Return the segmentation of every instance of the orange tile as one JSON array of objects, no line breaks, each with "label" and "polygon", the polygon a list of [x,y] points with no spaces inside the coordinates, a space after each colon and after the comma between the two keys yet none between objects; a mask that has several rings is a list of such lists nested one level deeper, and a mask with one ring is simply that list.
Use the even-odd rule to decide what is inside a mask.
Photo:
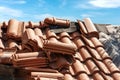
[{"label": "orange tile", "polygon": [[69,74],[65,74],[64,76],[64,80],[74,80],[72,76]]},{"label": "orange tile", "polygon": [[116,72],[120,72],[120,71],[110,59],[106,59],[103,61],[107,67],[110,71],[112,73]]},{"label": "orange tile", "polygon": [[94,62],[95,61],[89,60],[88,60],[85,62],[91,74],[93,74],[100,71],[99,69]]},{"label": "orange tile", "polygon": [[35,28],[34,30],[35,34],[41,38],[45,38],[43,36],[42,30],[38,28]]},{"label": "orange tile", "polygon": [[83,22],[79,20],[78,21],[78,22],[80,29],[81,32],[86,35],[88,33],[86,28]]},{"label": "orange tile", "polygon": [[9,36],[16,36],[17,34],[18,27],[19,23],[17,20],[13,19],[12,19],[10,20],[9,20],[7,32],[8,37]]},{"label": "orange tile", "polygon": [[8,25],[7,33],[6,33],[8,37],[13,38],[11,37],[17,38],[21,37],[22,33],[23,35],[24,27],[24,23],[22,22],[20,22],[14,19],[10,19],[12,20],[9,20]]},{"label": "orange tile", "polygon": [[32,52],[34,50],[29,46],[31,45],[26,44],[22,44],[22,52]]},{"label": "orange tile", "polygon": [[83,35],[81,35],[81,37],[84,41],[86,45],[92,48],[96,48],[95,47],[91,40]]},{"label": "orange tile", "polygon": [[8,22],[4,21],[3,24],[2,28],[7,28],[8,26]]},{"label": "orange tile", "polygon": [[76,38],[80,38],[81,36],[81,34],[80,33],[76,31],[77,32],[73,32],[71,35],[72,39],[74,40]]},{"label": "orange tile", "polygon": [[7,42],[8,46],[8,48],[12,49],[10,48],[16,48],[17,50],[18,46],[18,45],[16,41],[11,39],[10,38]]},{"label": "orange tile", "polygon": [[42,28],[50,26],[49,25],[45,23],[43,22],[45,21],[40,21],[39,24],[40,24],[39,27]]},{"label": "orange tile", "polygon": [[78,52],[77,51],[74,57],[80,61],[83,62],[84,61],[80,53]]},{"label": "orange tile", "polygon": [[86,47],[84,43],[82,41],[80,37],[80,34],[76,32],[72,34],[73,41],[76,45],[78,48],[78,52],[80,48],[85,47]]},{"label": "orange tile", "polygon": [[102,59],[108,59],[106,58],[111,59],[111,58],[108,54],[102,47],[101,47],[97,47],[99,48],[96,48],[97,53],[98,52]]},{"label": "orange tile", "polygon": [[1,22],[0,25],[0,38],[2,38],[3,32],[1,28],[2,26]]},{"label": "orange tile", "polygon": [[[26,45],[26,48],[29,44],[29,47],[32,47],[32,51],[34,51],[39,50],[43,48],[43,40],[35,34],[35,32],[31,29],[30,28],[26,29],[26,30],[23,37],[22,38],[22,45],[23,49]],[[24,45],[25,45],[25,46],[24,47]]]},{"label": "orange tile", "polygon": [[52,41],[57,41],[58,37],[59,36],[55,36],[57,35],[53,32],[49,30],[51,29],[47,28],[46,31],[46,35],[47,39],[51,40]]},{"label": "orange tile", "polygon": [[60,34],[60,38],[62,42],[70,44],[73,42],[69,39],[71,38],[67,32],[63,32]]},{"label": "orange tile", "polygon": [[90,39],[96,48],[97,47],[103,47],[103,44],[95,37],[94,37],[90,38]]},{"label": "orange tile", "polygon": [[120,72],[116,72],[112,74],[112,76],[114,79],[115,80],[119,80],[120,78]]},{"label": "orange tile", "polygon": [[105,80],[114,80],[112,76],[110,75],[106,75],[108,74],[101,73]]},{"label": "orange tile", "polygon": [[29,72],[45,72],[54,73],[58,73],[58,70],[56,70],[49,68],[43,68],[31,67],[26,67],[22,69]]},{"label": "orange tile", "polygon": [[20,53],[15,54],[12,56],[14,60],[15,59],[20,59],[33,57],[44,57],[45,55],[43,51],[39,52],[32,52]]},{"label": "orange tile", "polygon": [[85,18],[84,21],[85,26],[88,32],[87,34],[89,34],[87,36],[91,37],[95,37],[99,38],[99,35],[97,30],[94,25],[90,19],[91,18]]},{"label": "orange tile", "polygon": [[69,69],[70,73],[72,76],[76,74],[75,73],[72,67],[72,66],[73,65],[69,66]]},{"label": "orange tile", "polygon": [[12,64],[12,55],[16,53],[16,50],[14,49],[5,49],[7,50],[2,50],[4,51],[0,52],[0,63],[7,64]]},{"label": "orange tile", "polygon": [[37,45],[38,48],[35,49],[35,51],[36,49],[37,51],[39,47],[41,51],[43,47],[43,41],[44,43],[43,39],[42,39],[38,36],[36,36]]},{"label": "orange tile", "polygon": [[86,73],[82,73],[78,75],[77,80],[90,80],[90,79]]},{"label": "orange tile", "polygon": [[99,73],[98,74],[97,72],[93,74],[93,79],[96,80],[105,80],[103,76]]},{"label": "orange tile", "polygon": [[19,22],[19,26],[17,32],[17,37],[20,37],[20,39],[25,31],[25,29],[24,22]]},{"label": "orange tile", "polygon": [[87,59],[92,59],[92,57],[88,51],[87,48],[81,48],[79,51],[79,52],[81,55],[84,61],[89,60]]},{"label": "orange tile", "polygon": [[63,78],[65,76],[63,74],[59,73],[54,73],[42,72],[31,72],[31,76],[34,77],[41,76],[39,77],[52,78]]},{"label": "orange tile", "polygon": [[30,28],[26,29],[26,30],[23,37],[22,36],[22,40],[23,38],[22,43],[26,44],[28,41],[28,40],[32,40],[35,41],[36,36],[34,31],[31,29]]},{"label": "orange tile", "polygon": [[61,80],[59,79],[53,78],[49,78],[43,77],[38,76],[35,80]]},{"label": "orange tile", "polygon": [[0,28],[2,28],[3,24],[4,23],[0,23]]},{"label": "orange tile", "polygon": [[45,18],[44,22],[48,24],[61,26],[69,27],[70,25],[70,21],[68,20],[55,18],[53,17],[49,18]]},{"label": "orange tile", "polygon": [[31,28],[29,26],[29,22],[24,22],[25,29],[26,28]]},{"label": "orange tile", "polygon": [[56,66],[57,66],[59,71],[63,68],[67,68],[73,63],[71,63],[68,61],[62,56],[58,57],[58,60],[56,62]]},{"label": "orange tile", "polygon": [[20,68],[27,67],[47,67],[48,65],[48,59],[44,57],[36,57],[38,58],[34,57],[30,57],[32,58],[28,58],[18,59],[13,59],[13,66],[16,67]]},{"label": "orange tile", "polygon": [[102,61],[102,59],[98,52],[93,48],[90,48],[88,45],[87,48],[90,53],[92,57],[98,60]]},{"label": "orange tile", "polygon": [[71,41],[71,39],[70,35],[66,32],[62,32],[60,35],[60,41],[64,42],[65,43],[71,44],[71,46],[73,46],[77,48],[75,44]]},{"label": "orange tile", "polygon": [[28,23],[30,28],[38,28],[39,26],[39,22],[35,22],[29,21]]},{"label": "orange tile", "polygon": [[68,54],[75,54],[76,48],[77,47],[72,46],[72,45],[60,42],[55,42],[46,40],[46,42],[45,40],[43,45],[45,46],[43,46],[44,50],[48,50],[52,52],[57,52],[60,53],[58,52],[65,54],[63,53]]},{"label": "orange tile", "polygon": [[95,59],[94,60],[96,64],[100,70],[102,72],[106,74],[110,74],[110,72],[106,65],[101,61],[99,61]]},{"label": "orange tile", "polygon": [[[70,33],[66,31],[57,33],[52,30],[51,26],[55,28],[56,26],[60,28],[65,28],[66,30],[70,28],[67,27],[71,27],[73,22],[71,22],[68,20],[53,18],[47,18],[43,21],[37,22],[31,22],[33,21],[27,22],[21,22],[14,19],[9,20],[9,22],[6,22],[0,23],[0,62],[3,64],[12,64],[11,66],[18,69],[19,70],[23,70],[23,74],[25,71],[29,77],[26,78],[26,80],[78,80],[119,80],[120,78],[120,72],[119,70],[112,61],[112,60],[108,54],[105,50],[103,45],[98,39],[99,37],[98,32],[95,27],[91,20],[88,18],[84,19],[84,21],[77,20],[79,21],[75,22],[77,29],[80,29],[74,32],[70,32]],[[22,77],[27,77],[18,71],[20,73],[19,74],[24,76],[20,76]]]},{"label": "orange tile", "polygon": [[0,39],[0,49],[4,49],[5,47],[3,43],[3,41],[4,40]]},{"label": "orange tile", "polygon": [[84,61],[83,65],[86,71],[88,76],[90,77],[92,75],[89,69],[89,67],[87,67],[87,66]]},{"label": "orange tile", "polygon": [[75,75],[77,75],[81,73],[87,73],[83,65],[80,61],[76,60],[75,63],[73,63],[72,67],[75,73]]}]

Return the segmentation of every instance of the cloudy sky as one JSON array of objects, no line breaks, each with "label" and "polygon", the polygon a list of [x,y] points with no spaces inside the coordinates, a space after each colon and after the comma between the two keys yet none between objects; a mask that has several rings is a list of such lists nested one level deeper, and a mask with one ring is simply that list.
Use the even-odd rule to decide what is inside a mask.
[{"label": "cloudy sky", "polygon": [[29,20],[36,22],[41,21],[39,20],[44,20],[44,18],[49,17],[54,17],[68,19],[75,21],[76,19],[80,19],[81,20],[87,17],[90,17],[93,22],[96,23],[116,24],[120,24],[120,0],[0,0],[0,22],[3,21],[7,21],[12,18],[14,18],[23,21],[31,21]]}]

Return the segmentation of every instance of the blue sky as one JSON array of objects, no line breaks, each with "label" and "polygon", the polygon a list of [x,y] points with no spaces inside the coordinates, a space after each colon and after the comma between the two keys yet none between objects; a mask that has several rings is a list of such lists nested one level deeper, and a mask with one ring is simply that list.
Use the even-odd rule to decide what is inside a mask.
[{"label": "blue sky", "polygon": [[120,0],[0,0],[0,22],[4,21],[8,21],[9,19],[14,18],[18,20],[25,21],[32,21],[37,22],[43,20],[47,17],[55,17],[59,18],[70,19],[72,21],[76,21],[74,20],[78,19],[82,20],[87,17],[91,18],[91,20],[95,23],[118,24],[120,24]]}]

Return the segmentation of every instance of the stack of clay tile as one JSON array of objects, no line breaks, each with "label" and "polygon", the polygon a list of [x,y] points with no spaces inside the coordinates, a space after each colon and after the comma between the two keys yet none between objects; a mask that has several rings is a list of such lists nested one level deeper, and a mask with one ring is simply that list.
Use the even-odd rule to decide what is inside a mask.
[{"label": "stack of clay tile", "polygon": [[[0,23],[0,32],[1,30],[0,37],[0,63],[6,65],[12,66],[15,69],[14,76],[22,78],[22,80],[120,80],[120,71],[114,64],[109,56],[104,49],[104,47],[100,42],[98,39],[99,38],[99,34],[91,20],[89,18],[85,18],[83,21],[79,20],[78,19],[75,23],[79,24],[77,25],[79,26],[75,25],[77,30],[73,32],[67,32],[67,28],[71,28],[71,22],[68,20],[53,18],[45,18],[45,20],[37,23],[30,21],[31,22],[26,22],[18,21],[14,19],[9,20],[8,24],[7,22]],[[60,29],[65,27],[66,31],[61,30],[61,32],[57,33],[55,33],[52,29],[53,27],[60,30]]]}]

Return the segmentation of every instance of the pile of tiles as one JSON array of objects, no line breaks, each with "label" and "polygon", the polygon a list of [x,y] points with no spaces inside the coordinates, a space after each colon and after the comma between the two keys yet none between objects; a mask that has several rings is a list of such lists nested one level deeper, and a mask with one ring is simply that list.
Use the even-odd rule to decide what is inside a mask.
[{"label": "pile of tiles", "polygon": [[25,79],[26,80],[119,80],[120,78],[120,73],[119,69],[115,66],[110,57],[106,52],[104,49],[104,46],[100,43],[99,38],[99,34],[91,20],[89,18],[85,18],[83,21],[77,20],[77,22],[71,22],[68,20],[53,18],[45,18],[45,20],[38,23],[31,22],[26,22],[18,21],[14,19],[9,20],[8,24],[7,22],[0,23],[0,32],[1,30],[0,37],[0,63],[6,65],[12,66],[15,70],[16,73],[14,74],[16,77],[20,77]]}]

